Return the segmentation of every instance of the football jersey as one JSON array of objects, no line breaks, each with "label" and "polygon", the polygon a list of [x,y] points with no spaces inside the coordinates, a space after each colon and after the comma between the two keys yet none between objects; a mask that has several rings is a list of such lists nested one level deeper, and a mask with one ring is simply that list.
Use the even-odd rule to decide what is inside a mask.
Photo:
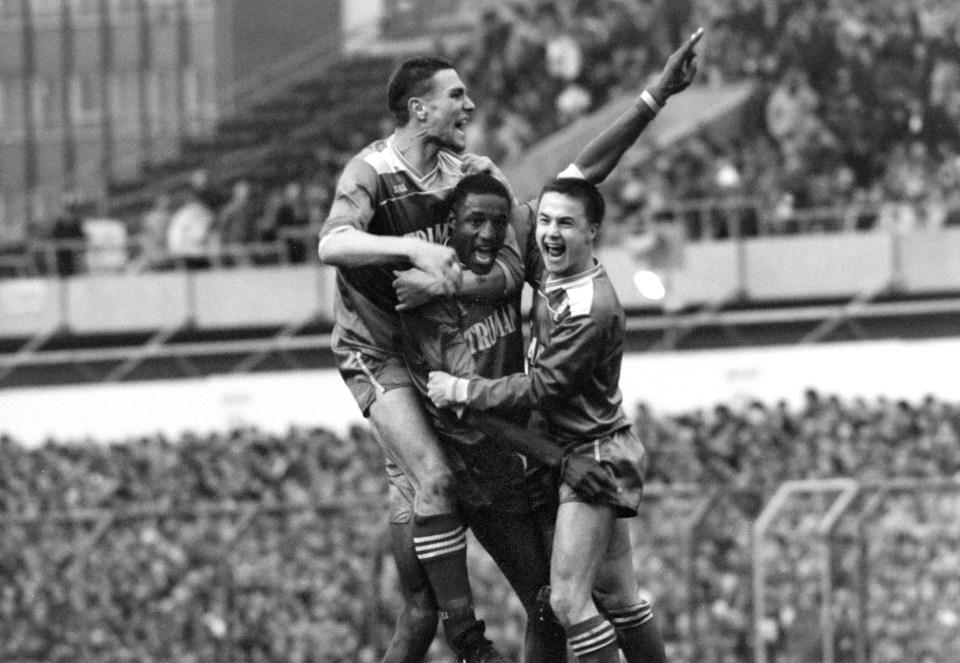
[{"label": "football jersey", "polygon": [[[445,199],[462,176],[461,159],[452,153],[440,151],[435,169],[421,175],[403,158],[391,137],[370,144],[349,162],[338,183],[330,214],[321,231],[321,240],[334,233],[357,229],[376,235],[414,237],[443,244],[448,235],[448,220]],[[392,283],[394,277],[393,270],[409,268],[409,264],[400,263],[337,268],[334,309],[338,338],[348,344],[391,354],[399,354],[399,333],[396,312],[397,299]],[[372,216],[364,212],[372,209]]]},{"label": "football jersey", "polygon": [[631,424],[622,409],[622,396],[619,386],[625,331],[625,315],[611,281],[601,265],[597,265],[583,273],[563,278],[546,277],[535,299],[531,342],[527,355],[527,374],[520,373],[493,380],[479,377],[471,378],[467,392],[467,405],[480,410],[523,407],[540,409],[547,435],[564,447],[607,436]]},{"label": "football jersey", "polygon": [[[409,372],[436,429],[454,441],[473,445],[484,437],[480,433],[463,425],[452,411],[435,407],[427,397],[427,384],[430,370],[442,370],[461,377],[477,375],[492,379],[524,370],[524,355],[520,298],[519,294],[494,302],[450,297],[438,299],[411,312],[401,314],[403,329],[403,354]],[[519,424],[524,424],[526,417],[524,411],[510,413]]]}]

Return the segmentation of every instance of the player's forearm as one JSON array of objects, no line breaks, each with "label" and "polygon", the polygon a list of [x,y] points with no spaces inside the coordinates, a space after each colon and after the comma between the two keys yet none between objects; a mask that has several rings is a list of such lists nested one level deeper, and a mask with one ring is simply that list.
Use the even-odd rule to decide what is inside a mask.
[{"label": "player's forearm", "polygon": [[504,269],[496,263],[487,275],[480,275],[468,270],[464,271],[459,295],[468,298],[486,300],[498,300],[503,297],[507,290],[508,282]]},{"label": "player's forearm", "polygon": [[332,266],[349,268],[375,264],[386,264],[410,261],[415,248],[415,243],[421,241],[413,238],[383,236],[373,235],[364,231],[352,229],[327,235],[321,241],[319,247],[319,255],[321,262]]},{"label": "player's forearm", "polygon": [[515,424],[490,413],[467,410],[464,416],[464,422],[468,425],[481,431],[486,435],[505,444],[513,450],[532,458],[549,467],[559,469],[562,463],[563,453],[561,448],[535,432],[528,427],[522,428]]},{"label": "player's forearm", "polygon": [[[638,97],[634,104],[611,125],[592,140],[579,152],[574,162],[588,181],[597,184],[605,180],[616,166],[626,151],[633,145],[657,114]],[[658,90],[651,89],[650,93],[662,107],[665,99]]]},{"label": "player's forearm", "polygon": [[522,408],[527,409],[533,409],[536,404],[530,379],[526,374],[519,373],[496,379],[488,379],[477,377],[471,378],[467,386],[464,404],[471,408],[484,411],[489,410]]},{"label": "player's forearm", "polygon": [[655,82],[638,96],[630,110],[623,114],[613,125],[585,147],[575,162],[587,179],[597,184],[607,177],[627,149],[633,144],[670,96],[688,88],[697,72],[694,48],[705,32],[700,28],[676,51],[669,56],[662,72]]}]

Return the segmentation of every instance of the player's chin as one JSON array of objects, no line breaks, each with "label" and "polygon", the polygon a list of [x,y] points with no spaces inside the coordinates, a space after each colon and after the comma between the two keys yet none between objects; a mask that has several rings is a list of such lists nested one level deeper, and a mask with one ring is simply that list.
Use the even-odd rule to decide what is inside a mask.
[{"label": "player's chin", "polygon": [[498,250],[494,250],[490,248],[475,248],[470,252],[469,263],[470,270],[478,274],[483,275],[489,272],[495,263],[498,254]]},{"label": "player's chin", "polygon": [[470,262],[469,268],[471,272],[481,276],[487,275],[492,269],[494,265],[494,260],[478,260],[474,257]]},{"label": "player's chin", "polygon": [[565,253],[559,256],[551,256],[547,254],[543,255],[544,268],[547,273],[553,275],[562,275],[569,269],[569,262]]},{"label": "player's chin", "polygon": [[452,133],[445,142],[445,146],[449,149],[458,153],[462,153],[466,151],[466,135],[462,130],[454,129]]}]

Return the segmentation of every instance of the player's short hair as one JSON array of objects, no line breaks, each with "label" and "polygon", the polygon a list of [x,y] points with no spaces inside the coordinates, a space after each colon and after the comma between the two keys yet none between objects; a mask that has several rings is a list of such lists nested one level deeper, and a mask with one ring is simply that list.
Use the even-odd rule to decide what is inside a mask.
[{"label": "player's short hair", "polygon": [[430,90],[432,76],[438,71],[455,68],[453,64],[445,58],[438,56],[416,56],[403,61],[392,74],[389,81],[387,94],[388,98],[388,106],[399,126],[405,125],[409,120],[408,102],[411,98],[423,95]]},{"label": "player's short hair", "polygon": [[580,201],[583,205],[588,223],[600,225],[605,215],[605,202],[602,195],[595,185],[584,179],[576,178],[561,177],[553,180],[545,185],[541,191],[540,200],[545,193],[553,192],[568,196]]},{"label": "player's short hair", "polygon": [[451,212],[455,211],[464,201],[469,194],[492,194],[500,197],[507,201],[508,206],[512,206],[512,196],[504,184],[490,174],[484,173],[477,173],[465,176],[459,181],[447,199],[447,203]]}]

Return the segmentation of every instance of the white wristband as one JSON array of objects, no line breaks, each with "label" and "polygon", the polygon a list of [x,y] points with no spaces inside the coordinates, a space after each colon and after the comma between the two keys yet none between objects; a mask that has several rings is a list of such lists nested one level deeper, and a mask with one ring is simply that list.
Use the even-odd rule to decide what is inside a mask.
[{"label": "white wristband", "polygon": [[658,103],[649,90],[645,89],[641,93],[638,101],[642,101],[654,115],[658,114],[663,107]]},{"label": "white wristband", "polygon": [[453,398],[451,399],[454,403],[463,404],[467,402],[467,395],[469,383],[469,380],[462,378],[457,378],[455,381],[453,391]]}]

